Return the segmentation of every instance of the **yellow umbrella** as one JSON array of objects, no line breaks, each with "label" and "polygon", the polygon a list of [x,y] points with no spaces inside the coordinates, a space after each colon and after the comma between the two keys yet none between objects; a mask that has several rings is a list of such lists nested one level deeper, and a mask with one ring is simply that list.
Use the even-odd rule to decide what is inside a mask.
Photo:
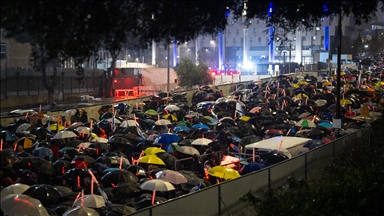
[{"label": "yellow umbrella", "polygon": [[20,145],[24,148],[22,149],[28,149],[32,148],[34,142],[35,141],[30,138],[24,137],[23,137],[18,139],[13,143],[13,147],[15,145]]},{"label": "yellow umbrella", "polygon": [[346,74],[346,72],[342,71],[341,71],[340,75],[343,76],[347,75]]},{"label": "yellow umbrella", "polygon": [[297,84],[292,84],[291,86],[294,88],[299,88],[299,85]]},{"label": "yellow umbrella", "polygon": [[164,152],[166,151],[162,149],[157,147],[150,147],[144,150],[145,155],[155,155],[155,154],[160,152]]},{"label": "yellow umbrella", "polygon": [[147,155],[145,156],[144,156],[140,158],[139,158],[138,162],[141,163],[157,165],[165,165],[165,164],[160,158],[155,155]]},{"label": "yellow umbrella", "polygon": [[340,102],[341,105],[351,105],[352,103],[350,100],[346,99],[341,99]]},{"label": "yellow umbrella", "polygon": [[296,95],[296,98],[309,98],[307,95],[303,93],[300,93]]},{"label": "yellow umbrella", "polygon": [[177,121],[177,117],[171,114],[167,114],[165,115],[161,118],[176,122]]},{"label": "yellow umbrella", "polygon": [[247,122],[251,117],[249,116],[243,116],[239,118],[242,122],[243,121]]},{"label": "yellow umbrella", "polygon": [[208,174],[215,177],[226,179],[235,179],[240,177],[240,174],[236,170],[229,168],[228,168],[224,166],[216,166],[208,170]]},{"label": "yellow umbrella", "polygon": [[57,131],[55,130],[60,131],[65,129],[65,127],[64,126],[59,124],[59,126],[56,125],[58,125],[56,122],[55,124],[51,124],[50,126],[50,130],[53,131]]},{"label": "yellow umbrella", "polygon": [[330,86],[332,83],[328,81],[324,81],[322,84],[324,85],[322,86]]},{"label": "yellow umbrella", "polygon": [[91,138],[93,139],[97,139],[98,137],[95,133],[91,133]]},{"label": "yellow umbrella", "polygon": [[305,81],[300,81],[296,84],[301,85],[307,85],[309,83]]}]

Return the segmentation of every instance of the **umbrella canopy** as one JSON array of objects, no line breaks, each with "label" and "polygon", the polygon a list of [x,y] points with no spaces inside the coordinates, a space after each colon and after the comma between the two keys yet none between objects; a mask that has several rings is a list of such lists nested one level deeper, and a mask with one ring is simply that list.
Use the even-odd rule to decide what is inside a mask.
[{"label": "umbrella canopy", "polygon": [[304,148],[308,148],[310,150],[314,149],[320,146],[326,144],[320,140],[310,140],[306,142],[303,146]]},{"label": "umbrella canopy", "polygon": [[17,128],[15,132],[18,133],[20,133],[29,132],[29,131],[32,126],[30,123],[24,123],[19,126]]},{"label": "umbrella canopy", "polygon": [[17,160],[14,154],[9,151],[0,151],[1,161],[1,166],[6,166],[11,167],[13,163],[15,163]]},{"label": "umbrella canopy", "polygon": [[251,162],[253,163],[249,163],[245,165],[244,166],[240,171],[240,172],[242,175],[250,173],[256,171],[260,170],[266,167],[263,163]]},{"label": "umbrella canopy", "polygon": [[213,140],[205,138],[200,138],[195,140],[190,144],[193,145],[201,145],[208,146]]},{"label": "umbrella canopy", "polygon": [[61,116],[70,116],[75,115],[76,111],[77,113],[76,109],[71,109],[64,111]]},{"label": "umbrella canopy", "polygon": [[47,200],[61,198],[61,196],[59,192],[51,185],[45,184],[41,184],[39,185],[33,185],[24,192],[23,194],[28,195],[32,197],[37,199],[42,200],[49,201]]},{"label": "umbrella canopy", "polygon": [[327,103],[327,101],[323,99],[320,99],[315,101],[316,106],[320,107],[326,105]]},{"label": "umbrella canopy", "polygon": [[17,140],[18,138],[15,134],[7,130],[2,130],[1,133],[1,139],[3,139],[3,141],[11,141],[13,142]]},{"label": "umbrella canopy", "polygon": [[200,155],[199,151],[195,148],[190,146],[181,146],[181,147],[176,150],[176,151],[184,154],[193,156],[194,155]]},{"label": "umbrella canopy", "polygon": [[157,172],[156,175],[156,179],[161,179],[161,180],[175,184],[178,184],[187,183],[187,178],[178,172],[171,170],[162,170],[164,171]]},{"label": "umbrella canopy", "polygon": [[101,181],[105,187],[111,186],[115,186],[123,182],[132,182],[136,183],[138,182],[138,178],[131,172],[124,170],[123,170],[117,169],[119,170],[114,170],[106,173],[101,179]]},{"label": "umbrella canopy", "polygon": [[316,127],[315,123],[310,120],[306,119],[301,119],[300,121],[296,123],[296,126],[303,127],[311,128],[315,128]]},{"label": "umbrella canopy", "polygon": [[100,214],[95,210],[94,209],[82,206],[78,206],[76,207],[71,209],[64,212],[63,216],[99,216]]},{"label": "umbrella canopy", "polygon": [[119,126],[119,127],[123,127],[124,128],[134,126],[132,127],[139,126],[139,123],[133,120],[126,120],[122,122]]},{"label": "umbrella canopy", "polygon": [[15,183],[17,184],[10,185],[1,190],[1,198],[2,198],[8,195],[13,194],[21,194],[26,191],[26,190],[30,188],[30,186],[25,184]]},{"label": "umbrella canopy", "polygon": [[90,134],[91,132],[90,128],[83,126],[81,126],[74,129],[80,134]]},{"label": "umbrella canopy", "polygon": [[152,109],[148,109],[150,110],[146,110],[145,113],[149,115],[158,115],[158,112]]},{"label": "umbrella canopy", "polygon": [[195,128],[200,129],[198,128],[205,129],[209,129],[207,130],[211,129],[206,125],[204,124],[196,124],[192,125],[192,128]]},{"label": "umbrella canopy", "polygon": [[[100,195],[90,194],[86,194],[88,195],[84,195],[84,197],[80,197],[74,201],[73,206],[81,206],[83,202],[83,206],[85,207],[94,208],[100,208],[105,207],[105,202],[104,198]],[[83,198],[83,201],[82,200]]]},{"label": "umbrella canopy", "polygon": [[261,157],[262,161],[265,166],[269,166],[280,162],[289,159],[289,157],[282,152],[281,151],[279,152],[276,150],[272,150],[274,151],[271,151],[261,155]]},{"label": "umbrella canopy", "polygon": [[169,112],[175,112],[180,110],[180,108],[178,106],[174,105],[168,105],[163,109]]},{"label": "umbrella canopy", "polygon": [[175,190],[174,186],[170,183],[162,180],[160,179],[150,179],[152,180],[148,180],[142,183],[140,186],[143,190],[158,191],[168,191]]},{"label": "umbrella canopy", "polygon": [[108,139],[104,138],[94,138],[96,139],[92,139],[91,142],[98,143],[106,143],[104,144],[108,143]]},{"label": "umbrella canopy", "polygon": [[21,138],[20,138],[13,143],[13,145],[19,145],[23,147],[23,149],[29,149],[33,147],[33,143],[36,142],[31,138],[27,137],[23,137]]},{"label": "umbrella canopy", "polygon": [[18,163],[21,167],[29,169],[38,173],[46,174],[50,175],[54,173],[54,168],[50,162],[42,158],[38,157],[24,157],[26,158],[22,158]]},{"label": "umbrella canopy", "polygon": [[161,118],[166,119],[167,119],[173,122],[177,122],[178,121],[177,117],[171,114],[167,114],[165,115]]},{"label": "umbrella canopy", "polygon": [[176,143],[182,139],[176,134],[168,133],[165,134],[161,134],[156,140],[157,143],[162,144],[167,144]]},{"label": "umbrella canopy", "polygon": [[129,182],[123,182],[119,184],[114,188],[113,187],[112,192],[116,198],[126,198],[135,195],[135,193],[139,192],[142,190],[139,183],[131,182],[127,181]]},{"label": "umbrella canopy", "polygon": [[78,136],[74,133],[75,132],[70,131],[61,131],[55,135],[52,139],[59,139],[74,138]]},{"label": "umbrella canopy", "polygon": [[333,126],[332,122],[326,121],[322,122],[320,122],[319,125],[320,126],[327,128],[331,128],[329,129],[333,128]]},{"label": "umbrella canopy", "polygon": [[174,130],[176,133],[180,131],[188,131],[191,129],[189,127],[180,125],[181,126],[176,126],[174,129]]},{"label": "umbrella canopy", "polygon": [[141,163],[148,164],[161,165],[165,165],[164,161],[163,161],[158,157],[155,155],[147,155],[145,156],[144,156],[140,158],[139,158],[138,162]]},{"label": "umbrella canopy", "polygon": [[156,121],[155,124],[156,125],[171,125],[172,123],[172,122],[166,119],[160,119]]},{"label": "umbrella canopy", "polygon": [[162,149],[157,147],[150,147],[146,149],[145,148],[144,153],[147,155],[155,155],[155,154],[160,152],[164,152],[166,151]]},{"label": "umbrella canopy", "polygon": [[261,140],[260,138],[255,135],[250,135],[252,136],[247,136],[241,139],[240,144],[241,145],[244,147],[245,146],[249,144],[257,142]]},{"label": "umbrella canopy", "polygon": [[229,168],[228,168],[224,166],[215,166],[208,170],[208,174],[215,177],[226,179],[232,179],[239,178],[240,176],[240,175],[236,170]]},{"label": "umbrella canopy", "polygon": [[1,208],[4,213],[4,215],[24,215],[45,216],[49,216],[48,212],[38,199],[32,198],[31,197],[27,195],[17,194],[11,194],[1,198]]}]

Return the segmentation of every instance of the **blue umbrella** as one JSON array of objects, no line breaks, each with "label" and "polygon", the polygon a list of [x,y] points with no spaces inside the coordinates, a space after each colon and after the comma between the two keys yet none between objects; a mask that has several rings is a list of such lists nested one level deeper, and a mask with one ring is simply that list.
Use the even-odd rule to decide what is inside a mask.
[{"label": "blue umbrella", "polygon": [[48,157],[51,160],[53,158],[53,154],[52,150],[46,147],[37,147],[39,148],[34,149],[32,153],[34,157],[35,156],[36,156],[44,159]]},{"label": "blue umbrella", "polygon": [[322,145],[324,145],[324,141],[323,143],[321,140],[310,140],[306,142],[303,146],[304,148],[308,148],[310,150],[314,149]]},{"label": "blue umbrella", "polygon": [[186,126],[176,126],[174,129],[174,130],[176,133],[180,131],[189,131],[189,128]]},{"label": "blue umbrella", "polygon": [[251,162],[253,163],[249,163],[245,165],[244,166],[241,170],[240,172],[242,175],[250,173],[255,171],[260,170],[266,167],[264,164],[255,162]]},{"label": "blue umbrella", "polygon": [[119,168],[108,168],[104,170],[103,169],[103,174],[113,171],[119,170]]},{"label": "blue umbrella", "polygon": [[156,137],[156,142],[160,144],[168,144],[166,145],[180,141],[181,139],[177,134],[167,133],[163,134],[161,134],[157,139]]},{"label": "blue umbrella", "polygon": [[199,128],[206,129],[210,129],[207,125],[201,124],[195,124],[191,127],[194,128]]},{"label": "blue umbrella", "polygon": [[327,128],[333,128],[333,124],[331,122],[325,121],[324,122],[320,122],[319,125],[320,126]]}]

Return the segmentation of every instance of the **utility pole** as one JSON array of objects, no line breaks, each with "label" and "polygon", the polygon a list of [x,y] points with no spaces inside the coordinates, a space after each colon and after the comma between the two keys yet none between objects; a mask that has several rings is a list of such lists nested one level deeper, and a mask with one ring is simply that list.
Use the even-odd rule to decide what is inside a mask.
[{"label": "utility pole", "polygon": [[289,70],[288,73],[291,73],[291,54],[292,48],[292,44],[290,41],[289,48],[289,64],[288,62],[289,66]]}]

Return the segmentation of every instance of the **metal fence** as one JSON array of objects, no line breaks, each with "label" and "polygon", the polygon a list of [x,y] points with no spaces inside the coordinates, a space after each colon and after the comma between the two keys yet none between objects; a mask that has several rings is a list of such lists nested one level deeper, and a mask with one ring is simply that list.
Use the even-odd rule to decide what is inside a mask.
[{"label": "metal fence", "polygon": [[[1,88],[0,90],[1,98],[35,95],[48,94],[48,90],[43,86],[42,79],[42,73],[37,71],[30,67],[18,67],[16,68],[1,68]],[[53,68],[47,68],[46,74],[47,74],[47,83],[57,82],[54,86],[54,94],[58,95],[61,92],[65,94],[82,93],[92,92],[96,94],[99,92],[99,88],[102,84],[102,70],[90,69],[84,69],[84,78],[79,80],[79,76],[77,75],[75,69],[58,68],[56,79],[53,73]]]},{"label": "metal fence", "polygon": [[219,215],[223,214],[227,215],[254,215],[253,207],[239,200],[244,195],[250,191],[257,193],[269,188],[276,188],[286,182],[288,176],[294,176],[295,178],[307,180],[316,179],[320,173],[319,171],[336,156],[347,150],[360,145],[370,145],[371,127],[365,127],[354,133],[349,134],[338,139],[328,144],[313,150],[257,172],[251,173],[233,180],[224,182],[178,198],[170,200],[164,203],[149,207],[133,213],[132,215],[141,215],[145,216],[160,215]]}]

